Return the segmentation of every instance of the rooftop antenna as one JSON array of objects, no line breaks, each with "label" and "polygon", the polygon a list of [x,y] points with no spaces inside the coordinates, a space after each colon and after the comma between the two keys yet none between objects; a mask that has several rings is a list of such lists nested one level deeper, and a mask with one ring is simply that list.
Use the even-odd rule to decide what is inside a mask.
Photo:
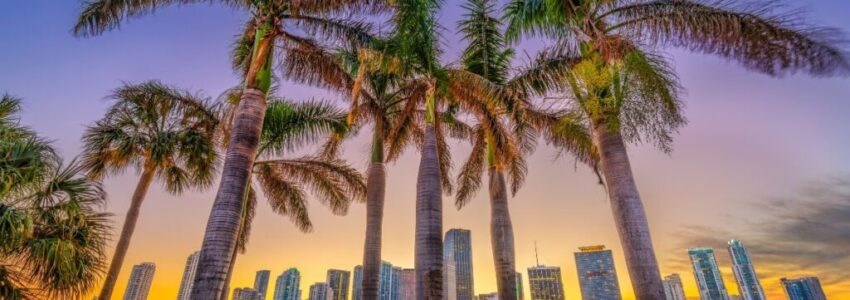
[{"label": "rooftop antenna", "polygon": [[537,266],[540,266],[539,262],[539,258],[537,246],[536,240],[534,243],[535,247],[535,257]]}]

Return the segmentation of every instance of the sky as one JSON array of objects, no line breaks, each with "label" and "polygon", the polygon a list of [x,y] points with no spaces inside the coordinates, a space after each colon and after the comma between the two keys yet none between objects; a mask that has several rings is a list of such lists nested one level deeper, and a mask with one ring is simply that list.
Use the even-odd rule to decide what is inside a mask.
[{"label": "sky", "polygon": [[[850,298],[850,146],[850,78],[813,78],[801,75],[774,78],[750,72],[715,57],[692,54],[676,49],[666,49],[687,92],[685,114],[690,122],[676,134],[672,154],[661,153],[650,145],[634,145],[629,148],[633,169],[646,209],[662,274],[680,273],[689,297],[698,297],[687,255],[687,247],[714,246],[728,290],[737,295],[725,241],[737,237],[749,248],[762,283],[771,298],[783,297],[778,278],[808,275],[819,276],[830,299]],[[109,104],[108,94],[124,83],[137,83],[153,79],[213,98],[240,82],[229,66],[228,49],[246,14],[219,6],[189,5],[157,9],[155,15],[129,21],[119,29],[93,38],[74,38],[70,30],[82,4],[71,0],[38,0],[0,2],[0,91],[24,98],[21,122],[49,138],[67,159],[79,154],[84,127],[100,118]],[[602,244],[613,250],[624,299],[634,299],[606,195],[590,171],[568,157],[559,157],[555,149],[542,144],[529,159],[529,174],[524,187],[510,202],[516,241],[517,270],[524,272],[535,263],[535,242],[541,264],[561,266],[567,299],[580,299],[574,254],[580,246]],[[352,270],[361,261],[365,226],[365,205],[354,204],[347,216],[334,216],[318,202],[308,207],[315,227],[312,233],[300,233],[286,217],[275,215],[261,200],[247,253],[238,257],[231,288],[252,286],[256,270],[271,269],[272,279],[290,267],[297,267],[302,273],[301,289],[325,280],[327,268]],[[199,249],[215,191],[189,192],[179,196],[168,195],[157,183],[148,194],[116,288],[116,298],[123,294],[132,265],[150,261],[158,266],[148,299],[175,299],[187,256]],[[413,267],[415,176],[419,157],[413,150],[388,167],[383,259],[397,266]],[[452,197],[444,197],[444,228],[471,229],[476,295],[496,291],[489,236],[489,210],[486,192],[481,192],[462,211],[455,210]],[[842,0],[795,0],[790,8],[803,8],[810,22],[850,31],[850,2]],[[116,237],[138,176],[132,171],[104,181],[110,199],[105,209],[113,214]],[[455,33],[454,26],[462,12],[457,1],[448,0],[439,16],[444,27],[445,62],[455,62],[464,44]],[[364,172],[368,162],[368,138],[359,138],[346,144],[343,157]],[[341,97],[285,82],[277,93],[293,100],[323,97],[342,102]],[[451,145],[456,167],[465,159],[470,146],[459,140]],[[542,47],[541,41],[526,41],[515,46],[518,53],[532,54]]]}]

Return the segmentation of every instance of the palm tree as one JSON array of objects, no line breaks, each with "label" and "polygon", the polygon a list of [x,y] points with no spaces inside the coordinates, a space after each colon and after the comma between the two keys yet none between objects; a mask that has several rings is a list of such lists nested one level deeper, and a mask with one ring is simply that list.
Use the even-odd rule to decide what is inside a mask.
[{"label": "palm tree", "polygon": [[657,261],[654,253],[645,211],[633,177],[625,144],[648,139],[668,152],[672,133],[686,122],[680,112],[679,86],[674,72],[663,56],[653,53],[653,46],[676,46],[700,53],[712,54],[738,62],[748,69],[776,76],[800,71],[819,76],[846,73],[850,66],[842,51],[834,46],[842,35],[834,30],[803,26],[794,14],[776,14],[776,4],[750,4],[738,2],[713,2],[693,0],[633,0],[629,1],[583,0],[558,1],[550,0],[512,0],[507,7],[508,23],[507,36],[514,40],[522,34],[556,39],[560,48],[544,53],[548,61],[561,61],[566,68],[557,68],[552,81],[537,87],[542,89],[548,87],[569,93],[592,130],[594,144],[600,156],[600,165],[610,199],[615,222],[624,251],[633,288],[638,299],[660,299],[664,297]]},{"label": "palm tree", "polygon": [[[568,125],[571,120],[559,112],[547,112],[534,109],[527,98],[529,94],[525,89],[529,82],[538,79],[536,74],[546,71],[540,68],[523,70],[514,77],[507,78],[513,51],[507,48],[501,29],[501,21],[495,15],[495,5],[487,0],[468,0],[463,7],[467,12],[459,24],[460,31],[469,44],[464,51],[462,59],[464,69],[480,76],[495,85],[501,87],[507,96],[520,97],[519,102],[526,103],[523,110],[513,112],[504,110],[497,119],[488,119],[486,115],[476,115],[478,122],[472,135],[472,152],[457,177],[458,189],[456,196],[456,206],[461,209],[480,188],[482,183],[481,174],[487,169],[491,210],[491,241],[497,281],[499,299],[516,299],[520,297],[516,288],[516,274],[513,231],[508,204],[508,179],[511,185],[511,194],[515,195],[524,180],[527,169],[524,156],[533,150],[535,129],[544,133],[550,143],[558,143],[559,147],[568,149],[581,161],[591,163],[591,143],[589,133],[581,128],[574,131],[558,131]],[[513,122],[507,122],[510,116]]]},{"label": "palm tree", "polygon": [[208,222],[201,251],[197,275],[192,294],[194,299],[216,299],[223,292],[236,243],[239,220],[243,214],[242,200],[246,192],[253,162],[256,156],[267,102],[265,98],[271,85],[275,49],[310,42],[298,34],[303,31],[312,36],[321,36],[329,39],[356,36],[364,32],[362,22],[353,22],[331,17],[346,12],[379,8],[382,1],[374,0],[346,0],[334,1],[312,0],[220,0],[214,1],[184,0],[95,0],[87,3],[80,16],[74,29],[76,35],[96,35],[118,27],[125,19],[145,15],[163,6],[191,3],[210,2],[236,7],[250,12],[251,19],[247,23],[244,36],[252,40],[251,47],[246,49],[243,62],[245,68],[244,87],[234,119],[233,132],[225,157],[221,180]]},{"label": "palm tree", "polygon": [[139,180],[133,193],[123,226],[99,299],[110,299],[138,220],[142,203],[150,186],[158,178],[169,193],[179,195],[189,187],[206,188],[212,183],[218,158],[212,135],[217,124],[214,112],[195,96],[154,81],[136,85],[125,85],[115,91],[111,97],[116,101],[103,118],[87,129],[83,136],[84,148],[82,155],[82,164],[89,169],[89,176],[98,181],[109,175],[121,173],[132,166],[139,172]]},{"label": "palm tree", "polygon": [[[252,178],[249,182],[249,188],[243,200],[244,212],[240,221],[237,243],[231,262],[235,261],[237,251],[244,252],[250,235],[251,225],[256,207],[256,189],[251,182],[257,182],[273,211],[279,214],[288,216],[301,231],[310,232],[313,227],[307,211],[307,194],[311,193],[338,215],[346,214],[350,203],[365,198],[367,188],[360,173],[341,160],[325,156],[305,156],[297,158],[280,158],[286,154],[296,151],[329,135],[345,135],[349,130],[344,112],[324,102],[308,101],[294,104],[290,101],[277,98],[270,98],[261,135],[259,151],[252,170]],[[240,89],[233,89],[225,99],[227,108],[221,113],[222,124],[219,128],[219,139],[226,141],[229,134],[235,110],[238,106]]]},{"label": "palm tree", "polygon": [[65,167],[50,145],[30,130],[17,124],[15,117],[20,108],[18,99],[4,94],[0,100],[0,201],[0,259],[0,299],[80,299],[92,289],[103,272],[106,258],[103,254],[110,229],[108,222],[109,215],[95,211],[105,203],[105,194],[100,184],[82,176],[84,170],[80,165],[72,162]]}]

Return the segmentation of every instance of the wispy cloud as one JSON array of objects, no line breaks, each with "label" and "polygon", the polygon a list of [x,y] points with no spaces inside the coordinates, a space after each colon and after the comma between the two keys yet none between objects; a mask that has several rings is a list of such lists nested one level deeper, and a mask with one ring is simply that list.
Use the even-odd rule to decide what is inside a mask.
[{"label": "wispy cloud", "polygon": [[[717,227],[688,227],[680,233],[678,249],[693,247],[713,247],[722,271],[727,282],[734,282],[729,255],[726,249],[726,241],[731,238],[741,239],[750,252],[762,283],[770,296],[782,297],[778,278],[811,275],[818,276],[828,295],[834,297],[850,297],[850,230],[850,177],[831,177],[807,184],[791,196],[771,198],[752,208],[762,217],[744,220],[727,220]],[[667,263],[676,269],[682,270],[691,269],[687,257],[680,256]],[[729,285],[730,292],[737,293],[734,285]]]}]

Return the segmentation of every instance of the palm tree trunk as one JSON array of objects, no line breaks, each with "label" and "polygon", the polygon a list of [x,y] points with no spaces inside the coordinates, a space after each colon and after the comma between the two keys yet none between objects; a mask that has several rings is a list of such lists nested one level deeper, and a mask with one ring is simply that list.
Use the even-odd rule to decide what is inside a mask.
[{"label": "palm tree trunk", "polygon": [[500,300],[517,300],[517,295],[514,243],[514,238],[511,219],[507,199],[507,188],[504,173],[494,167],[490,167],[489,174],[489,190],[491,206],[491,239],[494,262],[496,270],[498,294]]},{"label": "palm tree trunk", "polygon": [[664,299],[665,295],[657,262],[654,252],[647,219],[641,199],[632,173],[626,148],[622,135],[617,131],[613,131],[606,122],[594,122],[592,131],[594,143],[600,152],[601,168],[609,194],[614,219],[626,260],[633,289],[637,299]]},{"label": "palm tree trunk", "polygon": [[442,246],[442,190],[435,128],[432,122],[426,125],[417,182],[416,222],[415,247],[416,296],[420,300],[442,300],[443,261]]},{"label": "palm tree trunk", "polygon": [[379,293],[379,282],[381,258],[382,238],[382,224],[385,194],[386,179],[385,166],[383,162],[383,130],[381,124],[376,124],[372,149],[372,162],[367,175],[367,225],[364,250],[363,265],[363,272],[361,292],[363,300],[377,300]]},{"label": "palm tree trunk", "polygon": [[249,178],[256,154],[261,130],[267,105],[264,92],[256,89],[246,88],[242,93],[233,126],[233,130],[226,154],[219,189],[207,224],[191,299],[200,300],[213,300],[219,298],[225,286],[242,217],[243,201]]},{"label": "palm tree trunk", "polygon": [[126,215],[120,237],[118,242],[106,276],[105,281],[98,298],[107,300],[111,299],[112,294],[132,237],[140,212],[140,208],[155,174],[155,169],[151,166],[146,166],[143,171],[132,197],[130,207]]}]

